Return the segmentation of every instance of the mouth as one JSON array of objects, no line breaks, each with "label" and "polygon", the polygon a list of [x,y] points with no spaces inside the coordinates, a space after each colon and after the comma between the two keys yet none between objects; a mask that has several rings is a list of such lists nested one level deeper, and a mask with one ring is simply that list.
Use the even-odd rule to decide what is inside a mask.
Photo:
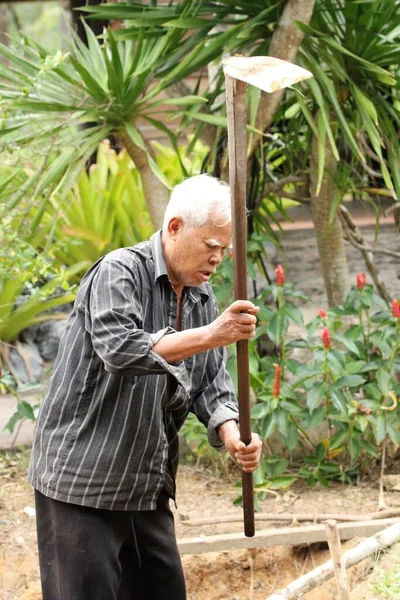
[{"label": "mouth", "polygon": [[209,281],[214,272],[215,271],[211,271],[207,270],[205,271],[200,271],[200,274],[202,278],[203,282]]}]

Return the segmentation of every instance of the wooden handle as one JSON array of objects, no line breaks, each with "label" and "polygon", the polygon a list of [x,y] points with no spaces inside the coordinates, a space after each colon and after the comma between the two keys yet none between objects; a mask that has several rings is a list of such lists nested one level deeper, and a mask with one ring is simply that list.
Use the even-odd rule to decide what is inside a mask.
[{"label": "wooden handle", "polygon": [[[247,154],[246,117],[246,96],[247,84],[225,75],[228,130],[229,172],[232,207],[233,257],[234,267],[234,288],[235,300],[247,300],[247,229],[246,206]],[[250,443],[251,439],[250,393],[248,343],[246,339],[237,343],[238,383],[239,421],[241,439],[246,445]],[[247,537],[251,537],[255,534],[253,480],[252,474],[242,472],[242,484],[244,519],[244,532]]]}]

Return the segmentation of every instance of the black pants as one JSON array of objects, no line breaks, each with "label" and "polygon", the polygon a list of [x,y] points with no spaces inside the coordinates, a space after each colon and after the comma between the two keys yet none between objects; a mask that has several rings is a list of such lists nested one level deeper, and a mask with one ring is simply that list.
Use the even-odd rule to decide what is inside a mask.
[{"label": "black pants", "polygon": [[43,600],[186,600],[186,593],[182,567],[175,536],[173,515],[170,509],[167,494],[162,491],[155,511],[110,511],[79,506],[54,500],[35,491],[40,569],[41,573]]}]

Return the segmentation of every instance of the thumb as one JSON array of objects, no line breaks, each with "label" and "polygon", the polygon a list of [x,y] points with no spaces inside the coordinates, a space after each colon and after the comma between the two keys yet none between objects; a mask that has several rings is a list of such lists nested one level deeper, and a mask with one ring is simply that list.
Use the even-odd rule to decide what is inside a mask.
[{"label": "thumb", "polygon": [[239,441],[235,444],[235,450],[238,451],[239,451],[245,448],[247,446],[241,440],[237,440]]}]

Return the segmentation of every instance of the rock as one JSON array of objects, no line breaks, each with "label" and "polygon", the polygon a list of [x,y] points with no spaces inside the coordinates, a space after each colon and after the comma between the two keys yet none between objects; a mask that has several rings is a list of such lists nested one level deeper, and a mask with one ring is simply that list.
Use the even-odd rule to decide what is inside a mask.
[{"label": "rock", "polygon": [[34,340],[41,356],[46,361],[54,361],[57,355],[59,345],[61,337],[66,327],[68,319],[59,319],[61,320],[46,321],[38,325],[36,329]]},{"label": "rock", "polygon": [[43,361],[38,349],[34,344],[28,343],[18,342],[17,346],[11,348],[10,355],[10,362],[17,379],[23,384],[39,380],[43,371]]}]

